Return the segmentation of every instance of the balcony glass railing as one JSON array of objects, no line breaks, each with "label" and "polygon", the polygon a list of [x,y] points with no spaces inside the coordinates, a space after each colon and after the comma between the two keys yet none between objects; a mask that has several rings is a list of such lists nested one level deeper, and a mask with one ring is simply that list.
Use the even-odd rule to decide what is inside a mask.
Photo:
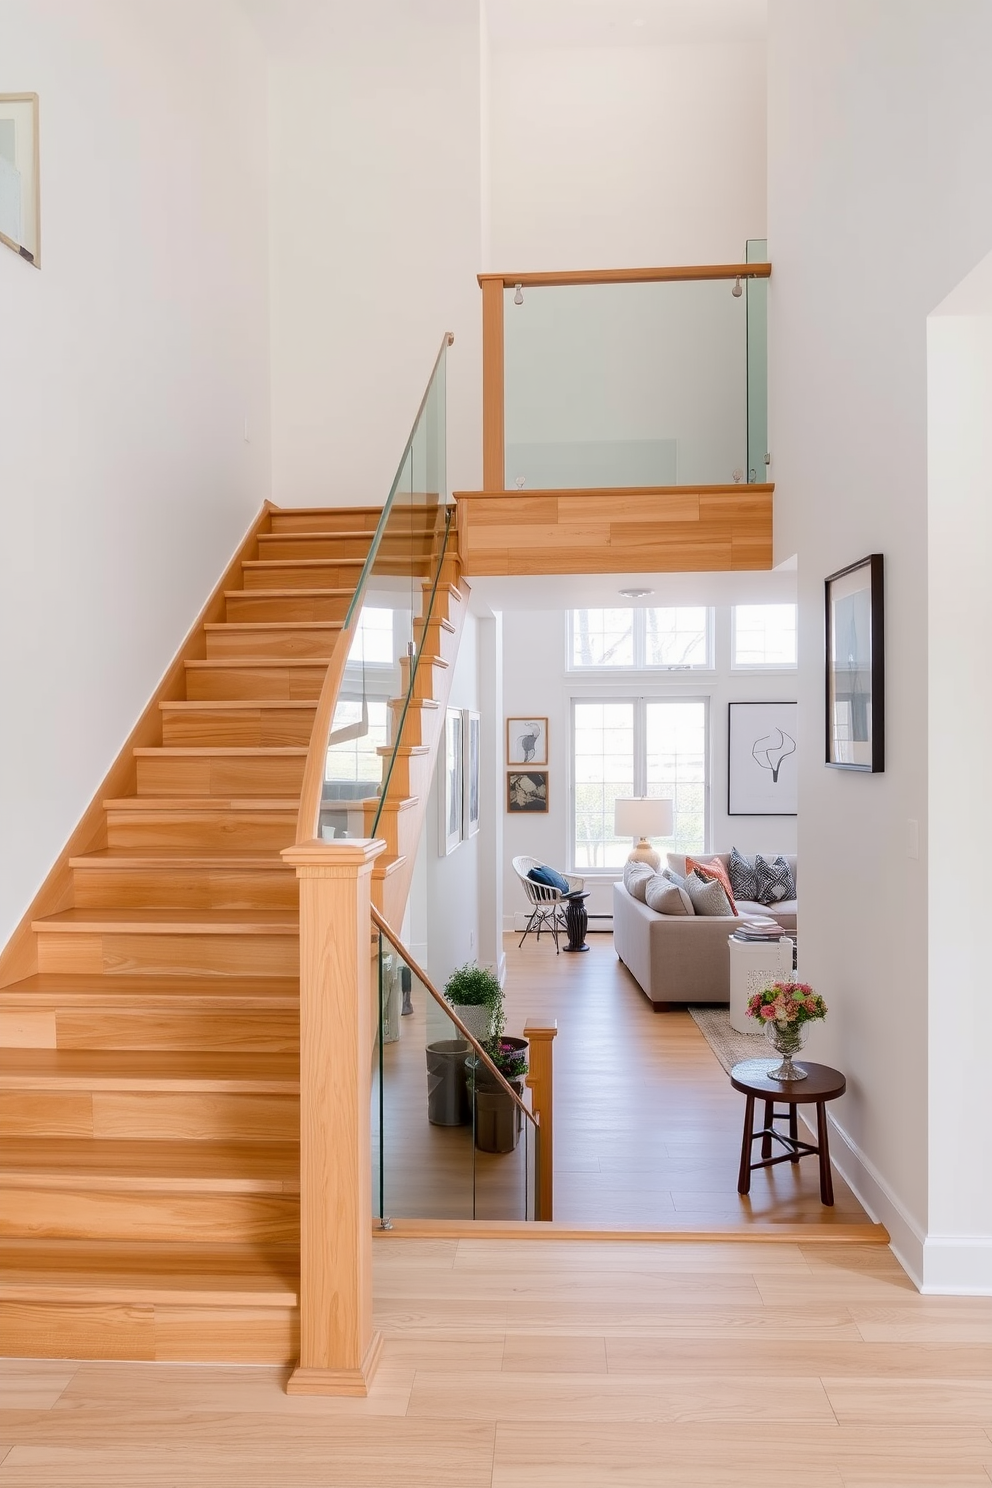
[{"label": "balcony glass railing", "polygon": [[384,1227],[395,1217],[479,1220],[533,1220],[536,1216],[539,1127],[526,1101],[523,1079],[504,1079],[476,1035],[457,1014],[477,1011],[450,1007],[380,915],[372,913],[380,932],[378,957],[379,1021],[372,1096],[373,1203],[376,1217]]},{"label": "balcony glass railing", "polygon": [[488,318],[495,336],[502,322],[503,490],[525,490],[717,485],[766,481],[766,278],[747,275],[748,264],[765,277],[764,241],[749,242],[746,263],[697,269],[605,271],[601,274],[525,275],[518,285],[506,277],[490,288],[502,299]]}]

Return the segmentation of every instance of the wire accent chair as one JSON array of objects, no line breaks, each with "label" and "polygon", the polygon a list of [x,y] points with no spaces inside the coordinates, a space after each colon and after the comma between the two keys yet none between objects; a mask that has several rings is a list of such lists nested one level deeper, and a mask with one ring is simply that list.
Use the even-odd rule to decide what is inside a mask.
[{"label": "wire accent chair", "polygon": [[512,858],[512,866],[523,886],[530,908],[530,915],[519,944],[522,946],[528,934],[535,931],[538,941],[542,930],[552,935],[557,955],[559,951],[559,934],[567,932],[565,914],[567,894],[580,893],[584,890],[584,878],[563,874],[569,885],[567,893],[551,886],[538,883],[528,877],[529,870],[542,866],[539,860],[533,857],[521,855]]}]

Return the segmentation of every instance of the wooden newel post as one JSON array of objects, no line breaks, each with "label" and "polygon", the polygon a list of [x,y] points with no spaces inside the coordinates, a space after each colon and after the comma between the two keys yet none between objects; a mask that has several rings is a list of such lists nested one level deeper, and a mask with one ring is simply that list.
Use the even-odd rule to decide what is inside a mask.
[{"label": "wooden newel post", "polygon": [[529,1072],[524,1081],[532,1092],[533,1109],[538,1118],[538,1149],[537,1153],[535,1219],[549,1221],[553,1219],[554,1168],[553,1163],[553,1042],[557,1034],[557,1020],[544,1024],[528,1022],[522,1031],[529,1042]]},{"label": "wooden newel post", "polygon": [[290,1394],[366,1395],[382,1341],[372,1327],[370,1096],[372,1038],[370,991],[370,891],[373,860],[386,848],[378,839],[301,843],[281,855],[296,867],[300,891],[301,1191],[300,1360],[286,1386]]}]

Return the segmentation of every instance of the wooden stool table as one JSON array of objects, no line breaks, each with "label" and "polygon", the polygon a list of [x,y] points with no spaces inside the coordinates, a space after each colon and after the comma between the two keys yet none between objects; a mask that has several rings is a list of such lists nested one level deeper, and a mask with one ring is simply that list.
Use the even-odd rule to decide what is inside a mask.
[{"label": "wooden stool table", "polygon": [[[847,1080],[838,1070],[814,1063],[797,1060],[797,1065],[806,1071],[808,1078],[798,1081],[781,1081],[770,1078],[769,1071],[778,1060],[756,1059],[737,1063],[731,1071],[731,1085],[746,1096],[746,1102],[738,1192],[743,1195],[749,1192],[751,1171],[787,1161],[797,1163],[805,1155],[818,1154],[821,1202],[833,1206],[834,1200],[829,1154],[825,1103],[845,1093]],[[815,1104],[817,1119],[817,1144],[800,1141],[797,1134],[797,1104]],[[754,1131],[754,1105],[757,1098],[765,1099],[764,1126],[759,1132]],[[762,1140],[761,1161],[752,1161],[752,1144],[758,1138]],[[774,1122],[788,1118],[789,1136],[775,1130]],[[788,1149],[780,1155],[772,1156],[773,1139]],[[786,1104],[787,1111],[775,1113],[775,1102]]]}]

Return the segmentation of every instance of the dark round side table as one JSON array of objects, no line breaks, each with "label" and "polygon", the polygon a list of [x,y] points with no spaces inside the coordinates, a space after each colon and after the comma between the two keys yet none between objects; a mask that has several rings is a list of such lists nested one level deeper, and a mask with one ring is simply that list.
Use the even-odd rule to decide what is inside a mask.
[{"label": "dark round side table", "polygon": [[565,896],[565,922],[568,935],[568,944],[564,947],[565,951],[574,952],[588,951],[590,948],[585,941],[585,936],[588,925],[588,916],[584,903],[589,893],[580,892]]},{"label": "dark round side table", "polygon": [[[837,1069],[805,1061],[796,1061],[808,1077],[799,1081],[781,1081],[770,1078],[768,1071],[776,1061],[756,1059],[737,1063],[731,1070],[732,1087],[746,1095],[746,1101],[738,1193],[749,1193],[751,1171],[787,1161],[797,1163],[805,1155],[818,1154],[821,1202],[825,1205],[834,1204],[825,1104],[846,1091],[846,1078]],[[816,1108],[817,1140],[815,1144],[799,1141],[797,1131],[797,1104],[814,1104]],[[754,1105],[757,1098],[764,1099],[764,1127],[754,1132]],[[752,1143],[761,1138],[761,1161],[752,1160]],[[774,1121],[788,1119],[788,1136],[775,1129]],[[787,1148],[784,1153],[772,1157],[772,1140]],[[785,1105],[786,1111],[775,1112],[776,1102]]]}]

